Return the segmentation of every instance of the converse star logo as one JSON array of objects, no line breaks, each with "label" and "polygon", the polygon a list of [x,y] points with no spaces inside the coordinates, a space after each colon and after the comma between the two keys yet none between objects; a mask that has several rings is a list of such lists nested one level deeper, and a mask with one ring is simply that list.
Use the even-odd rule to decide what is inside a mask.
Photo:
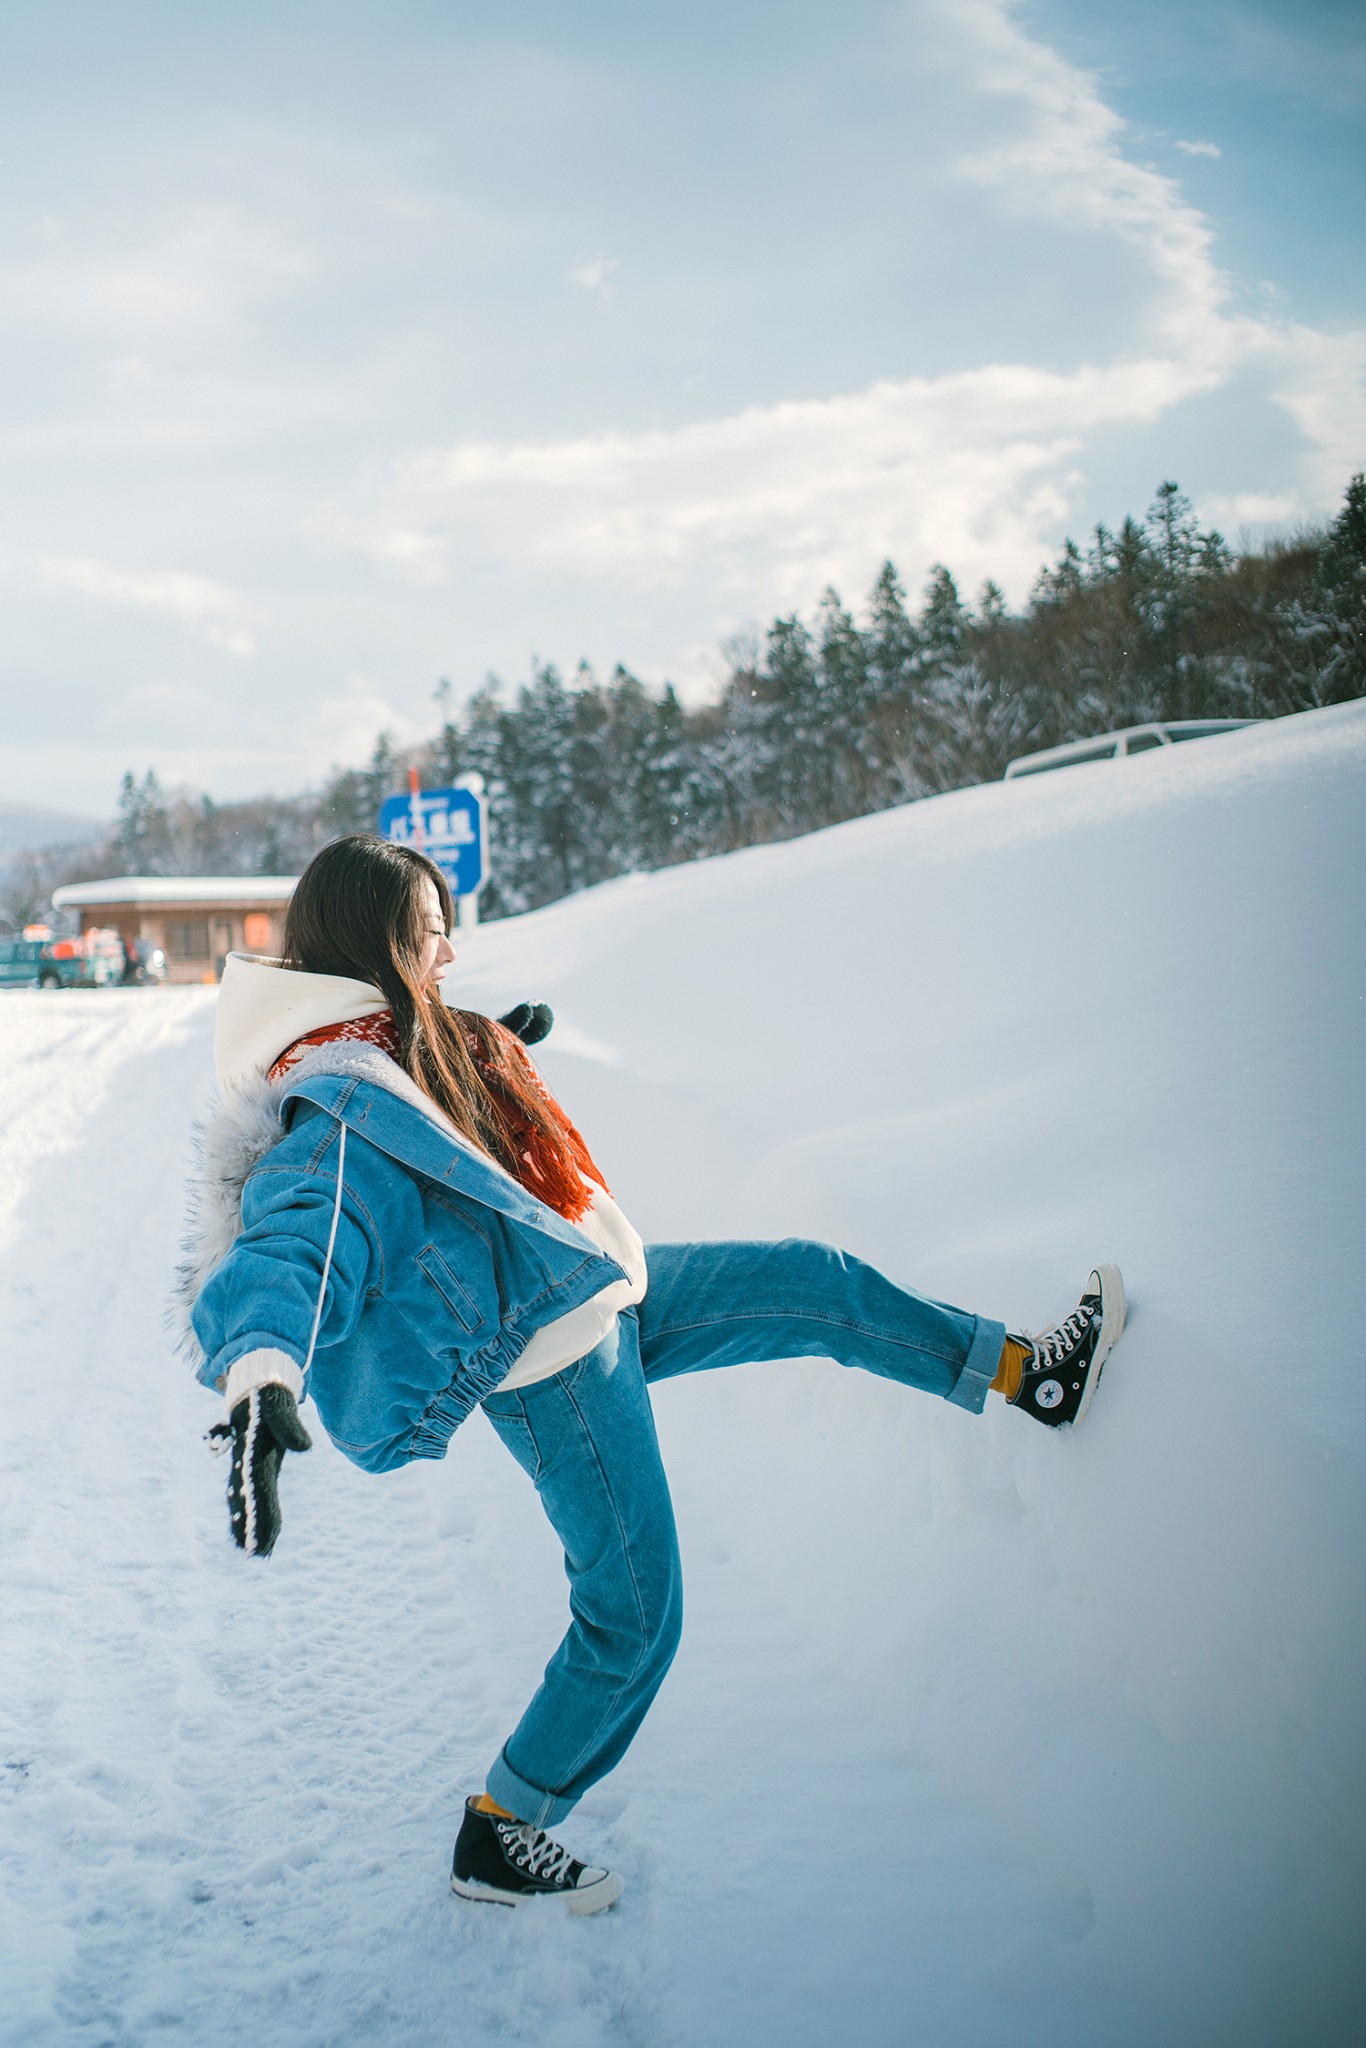
[{"label": "converse star logo", "polygon": [[1064,1398],[1063,1386],[1055,1379],[1050,1379],[1043,1382],[1035,1391],[1035,1401],[1040,1408],[1051,1409],[1057,1406]]}]

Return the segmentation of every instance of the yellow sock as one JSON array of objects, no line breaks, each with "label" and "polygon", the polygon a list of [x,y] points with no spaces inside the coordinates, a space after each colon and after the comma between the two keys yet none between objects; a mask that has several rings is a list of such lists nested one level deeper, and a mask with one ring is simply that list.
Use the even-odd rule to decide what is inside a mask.
[{"label": "yellow sock", "polygon": [[484,1791],[472,1802],[475,1810],[498,1817],[507,1818],[515,1818],[512,1814],[494,1801],[488,1793]]},{"label": "yellow sock", "polygon": [[997,1373],[991,1384],[991,1390],[1001,1392],[1009,1401],[1015,1399],[1020,1390],[1023,1370],[1031,1355],[1031,1347],[1018,1339],[1008,1337],[1003,1348]]}]

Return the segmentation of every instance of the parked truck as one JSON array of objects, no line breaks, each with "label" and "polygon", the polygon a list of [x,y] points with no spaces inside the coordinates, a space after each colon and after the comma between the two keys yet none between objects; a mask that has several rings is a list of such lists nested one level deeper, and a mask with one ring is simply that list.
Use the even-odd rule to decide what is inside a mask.
[{"label": "parked truck", "polygon": [[156,974],[129,973],[129,954],[115,928],[95,928],[77,937],[54,939],[40,929],[0,942],[0,988],[29,987],[48,989],[117,986],[129,979],[157,979]]}]

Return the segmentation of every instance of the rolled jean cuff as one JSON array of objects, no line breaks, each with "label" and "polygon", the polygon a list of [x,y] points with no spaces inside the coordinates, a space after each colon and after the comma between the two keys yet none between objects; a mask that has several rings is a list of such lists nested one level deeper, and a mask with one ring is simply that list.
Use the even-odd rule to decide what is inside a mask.
[{"label": "rolled jean cuff", "polygon": [[950,1402],[974,1413],[982,1412],[988,1392],[999,1368],[1007,1333],[1003,1324],[978,1317],[971,1347],[957,1381],[947,1397]]},{"label": "rolled jean cuff", "polygon": [[521,1778],[507,1763],[505,1752],[500,1752],[486,1777],[486,1789],[490,1797],[518,1819],[540,1828],[556,1824],[567,1816],[578,1803],[577,1798],[553,1795]]}]

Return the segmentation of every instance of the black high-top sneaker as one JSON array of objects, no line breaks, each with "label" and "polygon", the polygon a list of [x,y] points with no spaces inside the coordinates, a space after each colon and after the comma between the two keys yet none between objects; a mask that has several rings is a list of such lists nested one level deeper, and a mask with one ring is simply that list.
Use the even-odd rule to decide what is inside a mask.
[{"label": "black high-top sneaker", "polygon": [[1023,1336],[1014,1340],[1027,1346],[1032,1354],[1024,1366],[1021,1385],[1012,1401],[1044,1425],[1055,1427],[1079,1423],[1089,1406],[1108,1355],[1124,1327],[1127,1308],[1122,1278],[1117,1267],[1108,1263],[1093,1270],[1077,1308],[1068,1316],[1036,1337]]},{"label": "black high-top sneaker", "polygon": [[590,1915],[612,1905],[621,1894],[623,1880],[604,1869],[587,1866],[571,1857],[568,1851],[530,1823],[483,1812],[469,1798],[455,1847],[451,1881],[452,1890],[461,1897],[514,1907],[544,1896],[562,1898],[571,1914]]}]

